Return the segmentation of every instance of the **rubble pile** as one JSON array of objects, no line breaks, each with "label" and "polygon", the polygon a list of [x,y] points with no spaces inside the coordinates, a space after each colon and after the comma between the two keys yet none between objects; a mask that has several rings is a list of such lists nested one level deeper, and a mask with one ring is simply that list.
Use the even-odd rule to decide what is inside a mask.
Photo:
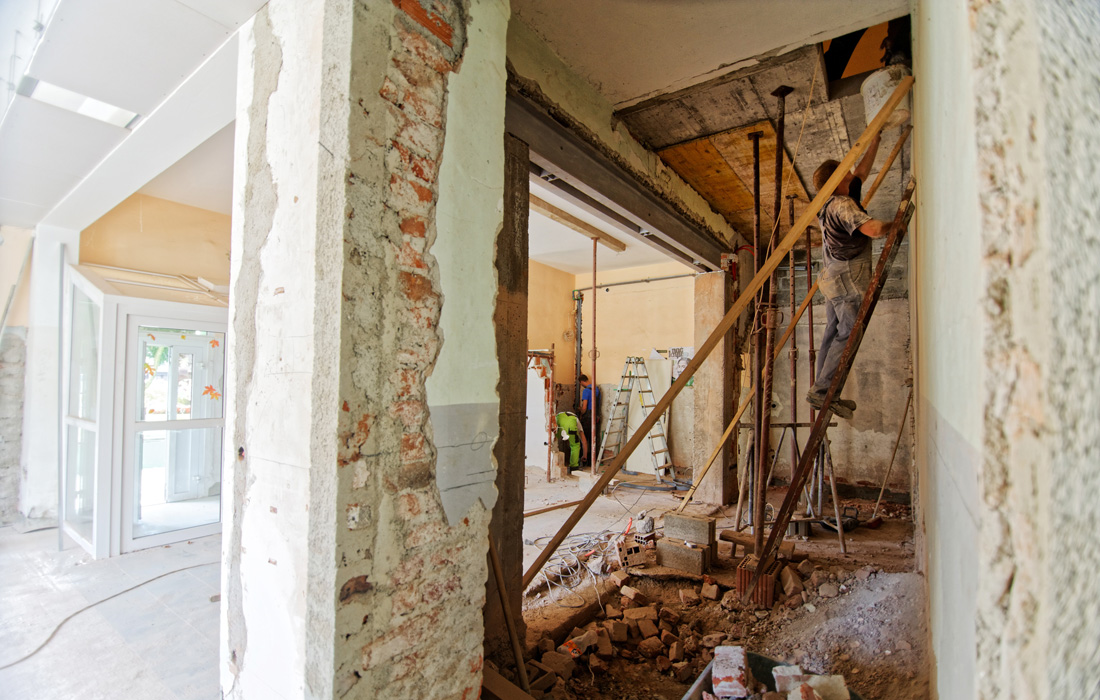
[{"label": "rubble pile", "polygon": [[769,686],[753,677],[749,664],[747,653],[741,646],[721,646],[716,648],[712,670],[711,687],[712,692],[704,690],[702,694],[703,700],[849,700],[851,695],[842,676],[805,674],[799,666],[777,666],[772,669],[775,690],[769,690]]},{"label": "rubble pile", "polygon": [[[648,599],[627,571],[615,571],[609,576],[618,588],[619,600],[605,606],[599,617],[583,627],[575,628],[561,641],[545,637],[539,641],[536,657],[526,664],[533,697],[569,700],[582,682],[609,673],[612,662],[647,666],[679,683],[691,684],[713,659],[729,650],[743,649],[742,644],[769,624],[784,621],[801,606],[812,612],[814,603],[847,590],[839,573],[820,568],[805,560],[798,565],[785,562],[777,582],[777,600],[771,611],[752,604],[743,606],[736,589],[723,589],[716,580],[705,574],[701,586],[679,587],[678,599],[665,602]],[[800,670],[785,674],[802,680],[808,687],[795,696],[795,685],[779,697],[813,700],[843,700],[849,697],[824,690],[817,676],[803,676]],[[874,572],[868,566],[853,576],[865,579]],[[748,695],[724,694],[716,697],[754,697],[756,686]]]}]

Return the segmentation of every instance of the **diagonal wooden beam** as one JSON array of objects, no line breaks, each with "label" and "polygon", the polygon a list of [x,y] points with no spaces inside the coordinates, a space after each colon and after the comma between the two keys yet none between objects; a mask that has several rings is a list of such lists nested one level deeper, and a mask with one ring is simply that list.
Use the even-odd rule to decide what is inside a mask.
[{"label": "diagonal wooden beam", "polygon": [[[747,390],[749,396],[741,403],[703,468],[693,480],[693,484],[686,494],[675,512],[678,513],[682,512],[689,502],[703,479],[709,471],[737,423],[754,398],[755,382]],[[804,299],[775,348],[773,359],[777,360],[782,349],[795,330],[798,322],[818,290],[819,285],[816,281]]]},{"label": "diagonal wooden beam", "polygon": [[[803,450],[802,456],[783,502],[778,510],[766,543],[757,554],[758,563],[752,578],[742,594],[742,600],[747,603],[764,570],[783,539],[801,492],[813,468],[816,453],[824,438],[831,416],[831,407],[845,383],[880,296],[890,269],[906,232],[913,211],[912,200],[916,183],[911,179],[904,194],[878,262],[858,312],[854,326],[846,344],[837,369]],[[756,527],[763,528],[763,523],[758,523]],[[838,520],[838,528],[843,529]]]},{"label": "diagonal wooden beam", "polygon": [[902,148],[913,128],[911,124],[907,124],[903,129],[882,168],[878,173],[861,204],[865,209],[870,202]]},{"label": "diagonal wooden beam", "polygon": [[786,257],[806,228],[831,196],[839,183],[851,169],[899,103],[913,86],[913,78],[909,76],[904,79],[855,143],[832,175],[774,250],[712,333],[697,350],[695,355],[673,385],[663,396],[585,496],[581,505],[575,510],[542,550],[523,577],[523,587],[527,587],[618,472],[631,454],[647,437],[650,430],[718,344],[725,336],[772,273]]},{"label": "diagonal wooden beam", "polygon": [[626,248],[625,244],[609,234],[532,194],[529,198],[531,209],[592,239],[617,252],[623,252]]}]

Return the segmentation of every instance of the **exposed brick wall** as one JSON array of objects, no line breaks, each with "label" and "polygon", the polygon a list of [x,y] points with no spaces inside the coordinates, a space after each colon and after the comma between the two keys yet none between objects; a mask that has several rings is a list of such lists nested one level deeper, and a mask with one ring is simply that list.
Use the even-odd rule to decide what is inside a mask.
[{"label": "exposed brick wall", "polygon": [[411,697],[472,700],[479,696],[482,653],[479,616],[485,594],[485,559],[488,512],[478,509],[452,527],[447,523],[435,479],[435,456],[425,385],[441,346],[439,264],[431,253],[439,191],[437,179],[444,141],[448,75],[460,67],[465,33],[464,3],[395,0],[389,59],[378,94],[354,96],[349,133],[374,141],[384,155],[381,167],[372,157],[348,163],[343,298],[345,325],[342,344],[362,361],[342,381],[338,427],[343,535],[338,536],[337,671],[337,690],[348,689],[355,697]]}]

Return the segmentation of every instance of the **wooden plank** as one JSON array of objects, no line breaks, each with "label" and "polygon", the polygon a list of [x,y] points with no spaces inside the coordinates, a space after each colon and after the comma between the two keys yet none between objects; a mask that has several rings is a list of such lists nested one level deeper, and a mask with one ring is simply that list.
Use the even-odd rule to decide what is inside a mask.
[{"label": "wooden plank", "polygon": [[527,511],[522,514],[524,518],[574,506],[578,505],[583,502],[581,500],[565,502],[548,506],[543,508]]},{"label": "wooden plank", "polygon": [[756,294],[802,236],[803,232],[833,193],[835,189],[866,149],[873,137],[880,132],[888,117],[911,88],[914,81],[911,76],[903,80],[814,199],[791,228],[778,243],[771,256],[761,263],[761,267],[708,338],[696,349],[696,353],[674,383],[658,402],[654,410],[646,417],[622,450],[612,461],[586,495],[583,502],[569,517],[540,553],[524,575],[523,586],[527,587],[613,478],[633,452],[648,436],[649,432],[709,356],[738,320]]},{"label": "wooden plank", "polygon": [[698,191],[714,208],[729,219],[733,212],[751,207],[753,202],[752,193],[729,165],[709,138],[701,138],[674,146],[659,152],[661,159]]},{"label": "wooden plank", "polygon": [[568,227],[588,237],[617,252],[623,252],[626,248],[625,244],[609,234],[532,194],[529,196],[530,206],[532,210]]}]

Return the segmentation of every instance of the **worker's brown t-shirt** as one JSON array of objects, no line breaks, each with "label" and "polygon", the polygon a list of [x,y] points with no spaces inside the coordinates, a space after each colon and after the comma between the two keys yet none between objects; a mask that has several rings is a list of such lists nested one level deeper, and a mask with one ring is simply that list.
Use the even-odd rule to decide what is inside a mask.
[{"label": "worker's brown t-shirt", "polygon": [[835,195],[826,202],[818,216],[818,221],[822,231],[824,242],[829,256],[837,260],[851,260],[859,256],[867,247],[871,239],[857,230],[871,218],[859,203],[862,181],[855,177],[849,186],[849,195]]}]

